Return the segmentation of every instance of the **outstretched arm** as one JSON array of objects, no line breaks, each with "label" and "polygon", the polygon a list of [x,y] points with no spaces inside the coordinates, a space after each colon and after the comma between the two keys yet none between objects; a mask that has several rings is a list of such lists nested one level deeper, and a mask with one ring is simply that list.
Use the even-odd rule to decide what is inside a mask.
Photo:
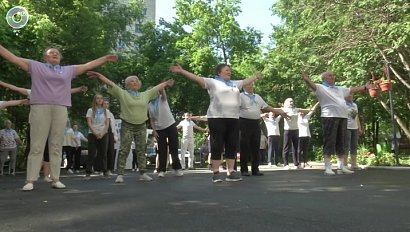
[{"label": "outstretched arm", "polygon": [[207,121],[207,116],[206,115],[204,116],[193,116],[189,117],[192,119],[190,120],[206,121]]},{"label": "outstretched arm", "polygon": [[243,81],[243,85],[247,85],[252,83],[257,80],[262,78],[262,76],[261,72],[256,72],[252,77],[244,79]]},{"label": "outstretched arm", "polygon": [[315,112],[315,111],[318,106],[319,106],[319,102],[318,102],[310,109],[308,110],[310,111],[306,114],[311,115]]},{"label": "outstretched arm", "polygon": [[19,93],[23,95],[28,96],[28,89],[23,88],[15,86],[16,85],[9,84],[2,81],[0,81],[0,86],[7,88],[11,90]]},{"label": "outstretched arm", "polygon": [[10,106],[15,106],[19,105],[28,104],[29,102],[29,100],[27,99],[24,99],[20,100],[13,100],[5,101],[1,104],[0,105],[0,109],[3,109]]},{"label": "outstretched arm", "polygon": [[76,65],[75,68],[75,75],[77,76],[82,74],[89,70],[91,70],[104,64],[107,62],[114,62],[118,60],[118,56],[114,54],[110,54],[105,56],[104,56],[89,62],[84,64]]},{"label": "outstretched arm", "polygon": [[364,85],[355,87],[351,87],[350,90],[350,94],[353,94],[358,92],[365,91],[367,89],[369,89],[374,88],[374,84],[373,83],[369,81],[370,82],[368,82]]},{"label": "outstretched arm", "polygon": [[0,44],[0,56],[1,56],[10,62],[18,66],[24,70],[24,71],[28,71],[29,67],[29,60],[24,58],[19,57],[15,55],[8,50],[2,46]]},{"label": "outstretched arm", "polygon": [[310,88],[314,91],[316,91],[317,88],[315,83],[310,79],[307,73],[303,71],[302,74],[302,78],[305,82],[309,88]]},{"label": "outstretched arm", "polygon": [[112,87],[113,86],[116,84],[110,80],[106,77],[100,73],[93,71],[87,71],[86,75],[87,74],[90,78],[97,78],[105,84]]},{"label": "outstretched arm", "polygon": [[82,86],[74,88],[71,89],[71,94],[73,94],[81,92],[85,93],[88,89],[88,87],[84,85],[82,85]]},{"label": "outstretched arm", "polygon": [[179,64],[175,64],[170,67],[170,71],[174,73],[179,73],[191,80],[197,83],[203,88],[205,87],[205,82],[203,78],[196,75],[183,69]]},{"label": "outstretched arm", "polygon": [[171,86],[174,84],[174,80],[172,79],[168,79],[170,80],[167,80],[161,83],[154,87],[152,88],[160,92],[164,90],[166,88],[164,87]]},{"label": "outstretched arm", "polygon": [[[268,105],[267,107],[263,108],[263,110],[271,111],[272,112],[276,115],[279,115],[287,119],[291,119],[290,118],[282,109],[274,108]],[[265,117],[267,117],[266,115]]]},{"label": "outstretched arm", "polygon": [[206,132],[207,132],[207,128],[203,128],[196,125],[194,125],[194,128],[201,131]]}]

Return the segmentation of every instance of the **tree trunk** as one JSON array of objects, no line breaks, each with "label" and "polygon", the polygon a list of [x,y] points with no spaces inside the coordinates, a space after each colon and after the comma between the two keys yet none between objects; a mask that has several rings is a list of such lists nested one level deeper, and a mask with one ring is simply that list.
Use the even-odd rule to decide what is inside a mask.
[{"label": "tree trunk", "polygon": [[[402,130],[408,139],[410,139],[410,132],[409,127],[408,129],[406,125],[397,114],[394,114],[394,119],[399,126]],[[380,99],[378,99],[381,104],[386,111],[390,114],[390,108],[387,103],[386,103]]]}]

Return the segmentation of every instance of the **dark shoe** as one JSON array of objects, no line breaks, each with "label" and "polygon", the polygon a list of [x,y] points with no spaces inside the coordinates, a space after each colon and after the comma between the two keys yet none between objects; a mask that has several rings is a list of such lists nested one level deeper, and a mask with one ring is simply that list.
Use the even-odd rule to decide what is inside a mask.
[{"label": "dark shoe", "polygon": [[221,182],[224,180],[222,180],[220,175],[222,175],[218,172],[214,172],[216,173],[213,173],[213,175],[212,179],[213,183]]},{"label": "dark shoe", "polygon": [[236,172],[232,172],[231,174],[227,176],[225,180],[231,182],[241,181],[242,179],[241,177],[237,176]]},{"label": "dark shoe", "polygon": [[241,175],[244,176],[250,176],[249,172],[242,172]]},{"label": "dark shoe", "polygon": [[252,175],[255,176],[263,176],[264,174],[258,171],[259,172],[252,172]]}]

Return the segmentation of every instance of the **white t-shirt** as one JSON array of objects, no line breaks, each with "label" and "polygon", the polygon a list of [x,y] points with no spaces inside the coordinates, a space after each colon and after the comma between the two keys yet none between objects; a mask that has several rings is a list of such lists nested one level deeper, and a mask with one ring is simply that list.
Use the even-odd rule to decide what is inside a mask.
[{"label": "white t-shirt", "polygon": [[224,82],[217,80],[213,78],[203,78],[205,82],[205,87],[208,91],[210,98],[210,104],[207,113],[207,118],[239,118],[240,98],[240,89],[242,89],[242,85],[243,81],[241,80],[232,81],[233,86],[227,86]]},{"label": "white t-shirt", "polygon": [[284,118],[284,130],[297,130],[298,128],[298,113],[300,109],[301,108],[291,108],[283,107],[282,110],[291,118],[289,119]]},{"label": "white t-shirt", "polygon": [[[102,133],[104,132],[106,117],[105,113],[105,109],[100,111],[101,112],[96,113],[94,119],[93,116],[93,109],[91,108],[87,109],[86,118],[91,118],[92,125],[94,129],[97,134]],[[90,128],[88,134],[92,134],[92,132]]]},{"label": "white t-shirt", "polygon": [[280,136],[279,123],[281,116],[278,116],[278,117],[270,119],[271,118],[264,118],[264,122],[266,126],[267,130],[268,136]]},{"label": "white t-shirt", "polygon": [[183,136],[181,137],[186,138],[192,138],[194,137],[193,133],[193,129],[196,124],[191,120],[183,119],[177,126],[177,128],[181,128],[182,126]]},{"label": "white t-shirt", "polygon": [[303,116],[300,114],[298,114],[298,120],[297,120],[299,131],[299,137],[311,137],[311,135],[309,127],[309,121],[311,117],[311,115],[307,114]]},{"label": "white t-shirt", "polygon": [[269,105],[257,94],[250,94],[246,92],[242,92],[240,95],[241,102],[240,109],[240,116],[241,118],[252,119],[260,119],[261,109],[265,108]]},{"label": "white t-shirt", "polygon": [[75,138],[74,142],[73,146],[74,144],[74,147],[81,147],[81,141],[84,140],[82,141],[87,141],[87,140],[83,134],[79,131],[74,131]]},{"label": "white t-shirt", "polygon": [[158,96],[158,97],[150,102],[148,108],[150,117],[154,120],[155,130],[162,130],[167,128],[176,122],[173,116],[166,98],[164,99],[163,100],[161,96]]},{"label": "white t-shirt", "polygon": [[327,87],[321,84],[316,84],[316,89],[315,93],[319,101],[321,108],[321,117],[331,117],[348,118],[347,108],[346,104],[345,99],[350,93],[350,88],[343,87],[341,86]]},{"label": "white t-shirt", "polygon": [[350,104],[347,104],[348,115],[347,128],[348,129],[358,129],[357,114],[358,116],[358,108],[356,104],[354,103]]},{"label": "white t-shirt", "polygon": [[63,146],[66,146],[75,147],[75,136],[74,132],[72,128],[65,128],[64,131],[64,133]]}]

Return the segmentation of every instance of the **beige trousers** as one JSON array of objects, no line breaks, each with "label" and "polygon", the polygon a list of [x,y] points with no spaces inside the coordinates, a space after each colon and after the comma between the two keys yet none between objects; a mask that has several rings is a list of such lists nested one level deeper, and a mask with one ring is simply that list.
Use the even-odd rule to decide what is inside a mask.
[{"label": "beige trousers", "polygon": [[27,163],[27,181],[36,181],[40,171],[43,159],[44,150],[47,139],[48,139],[48,143],[50,163],[50,172],[52,180],[58,180],[60,176],[60,168],[62,156],[62,145],[64,134],[64,130],[68,116],[67,113],[67,107],[58,105],[31,105],[29,118],[30,128],[30,150]]}]

